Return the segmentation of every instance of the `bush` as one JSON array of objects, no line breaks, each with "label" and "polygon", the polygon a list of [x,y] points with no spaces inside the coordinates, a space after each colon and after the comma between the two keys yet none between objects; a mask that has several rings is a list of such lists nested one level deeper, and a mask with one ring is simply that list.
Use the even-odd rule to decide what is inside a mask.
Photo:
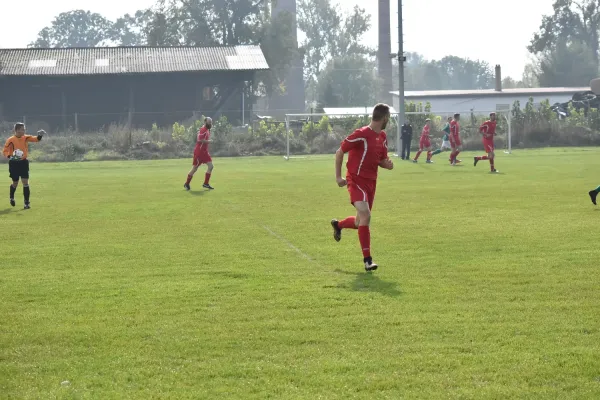
[{"label": "bush", "polygon": [[[48,135],[42,142],[31,145],[29,158],[34,161],[49,162],[145,159],[143,160],[190,157],[196,140],[196,134],[203,123],[203,117],[184,123],[176,123],[168,130],[161,130],[155,123],[150,130],[130,129],[121,125],[111,125],[106,132],[93,132],[82,134],[69,133]],[[254,155],[282,155],[286,153],[288,134],[290,154],[331,154],[338,148],[341,141],[354,130],[368,124],[371,118],[363,115],[334,118],[323,116],[317,120],[291,125],[292,129],[287,133],[285,123],[261,121],[249,128],[232,126],[224,116],[217,119],[213,123],[211,153],[215,156],[228,157]],[[514,147],[563,146],[600,146],[600,111],[596,109],[581,111],[569,108],[570,117],[560,120],[551,109],[549,102],[542,102],[537,108],[531,98],[523,107],[516,101],[511,112],[512,143]],[[431,113],[429,105],[407,103],[407,120],[413,124],[415,139],[428,117],[433,121],[434,148],[441,142],[441,130],[447,116]],[[472,113],[463,115],[461,126],[465,150],[481,150],[481,138],[478,132],[479,125],[489,116]],[[497,148],[504,148],[507,140],[508,124],[501,116],[498,122],[496,144]],[[390,150],[395,146],[396,124],[393,119],[387,127]],[[12,125],[0,122],[0,126],[8,137]],[[413,146],[418,146],[418,140],[413,140]],[[409,114],[419,110],[422,114]]]}]

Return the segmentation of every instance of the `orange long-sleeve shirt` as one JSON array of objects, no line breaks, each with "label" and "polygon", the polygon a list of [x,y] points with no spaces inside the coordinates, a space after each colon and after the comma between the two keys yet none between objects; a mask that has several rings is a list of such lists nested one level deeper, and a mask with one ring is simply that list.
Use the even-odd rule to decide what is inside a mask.
[{"label": "orange long-sleeve shirt", "polygon": [[23,151],[23,155],[22,159],[26,159],[28,155],[28,142],[40,142],[37,136],[28,135],[24,135],[20,137],[13,135],[6,142],[3,151],[4,157],[10,158],[15,150],[19,149]]}]

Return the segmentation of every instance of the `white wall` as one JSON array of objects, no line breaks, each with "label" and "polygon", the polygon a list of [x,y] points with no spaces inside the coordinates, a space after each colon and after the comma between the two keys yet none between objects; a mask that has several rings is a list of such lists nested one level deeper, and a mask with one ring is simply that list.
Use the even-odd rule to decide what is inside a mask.
[{"label": "white wall", "polygon": [[[509,105],[511,109],[514,101],[519,100],[523,109],[530,97],[533,97],[535,103],[539,103],[545,100],[549,100],[550,104],[567,102],[572,99],[572,94],[566,94],[552,94],[531,96],[527,95],[504,96],[487,96],[476,98],[443,96],[443,97],[412,98],[406,98],[406,102],[422,103],[431,102],[432,113],[444,113],[467,112],[472,109],[476,112],[497,111],[497,105]],[[394,108],[398,109],[399,105],[398,96],[394,95]]]}]

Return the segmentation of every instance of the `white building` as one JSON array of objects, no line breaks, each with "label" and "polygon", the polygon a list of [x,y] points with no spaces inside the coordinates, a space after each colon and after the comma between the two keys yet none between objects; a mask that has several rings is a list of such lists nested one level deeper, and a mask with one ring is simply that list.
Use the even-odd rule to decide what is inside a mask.
[{"label": "white building", "polygon": [[[507,110],[511,109],[513,104],[517,99],[523,108],[531,96],[534,100],[534,103],[538,104],[545,100],[549,100],[550,104],[568,102],[575,93],[589,91],[590,87],[578,87],[576,88],[533,88],[503,89],[499,91],[494,89],[474,90],[450,90],[428,91],[405,91],[405,101],[424,105],[429,101],[432,113],[439,113],[450,114],[456,112],[479,111],[483,112]],[[392,92],[395,110],[399,108],[399,91]]]},{"label": "white building", "polygon": [[[338,107],[340,108],[332,107],[326,107],[323,109],[324,113],[328,115],[331,118],[347,116],[356,116],[371,115],[373,111],[374,106],[372,104],[371,106],[357,107]],[[390,111],[393,115],[397,113],[395,108],[391,106]]]}]

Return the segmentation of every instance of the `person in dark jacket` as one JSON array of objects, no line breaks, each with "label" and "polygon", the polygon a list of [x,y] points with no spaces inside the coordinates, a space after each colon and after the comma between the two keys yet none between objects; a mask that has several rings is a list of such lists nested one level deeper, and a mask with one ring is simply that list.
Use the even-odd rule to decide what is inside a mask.
[{"label": "person in dark jacket", "polygon": [[401,159],[406,160],[410,160],[410,149],[412,138],[413,130],[412,126],[409,122],[405,122],[401,128],[401,138],[402,142],[401,151]]}]

